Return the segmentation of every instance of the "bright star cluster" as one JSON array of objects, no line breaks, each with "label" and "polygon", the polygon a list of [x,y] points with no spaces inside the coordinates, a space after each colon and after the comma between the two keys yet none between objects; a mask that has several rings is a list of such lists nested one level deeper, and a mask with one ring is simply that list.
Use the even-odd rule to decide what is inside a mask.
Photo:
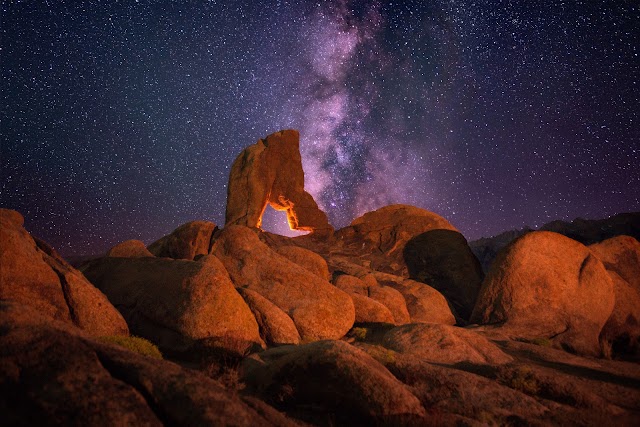
[{"label": "bright star cluster", "polygon": [[[4,1],[0,7],[2,99],[0,115],[0,206],[21,211],[27,229],[65,254],[97,254],[123,240],[135,238],[149,243],[185,222],[201,218],[223,224],[229,166],[242,149],[270,133],[289,127],[300,130],[306,186],[338,228],[362,214],[390,203],[409,203],[441,214],[472,239],[527,225],[538,226],[553,219],[597,218],[640,209],[640,9],[635,1],[374,1],[201,1]],[[264,226],[284,233],[286,218],[270,213]]]}]

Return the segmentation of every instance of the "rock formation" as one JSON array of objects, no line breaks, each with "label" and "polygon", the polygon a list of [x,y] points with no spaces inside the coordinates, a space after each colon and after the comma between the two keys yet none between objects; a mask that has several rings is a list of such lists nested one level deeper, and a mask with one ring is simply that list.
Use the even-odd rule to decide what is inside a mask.
[{"label": "rock formation", "polygon": [[443,218],[429,211],[408,205],[390,205],[365,214],[356,219],[348,226],[337,231],[335,235],[335,242],[332,246],[331,251],[350,256],[352,261],[375,270],[397,275],[407,278],[409,274],[404,259],[403,250],[408,241],[421,233],[432,230],[448,230],[457,231],[450,223]]},{"label": "rock formation", "polygon": [[294,130],[282,130],[267,137],[248,147],[237,157],[232,166],[229,179],[226,213],[226,225],[240,225],[248,227],[260,227],[263,213],[268,203],[276,210],[286,211],[290,227],[294,230],[308,231],[322,235],[329,234],[334,230],[329,224],[326,214],[320,210],[312,196],[304,190],[304,175],[299,147],[299,133]]},{"label": "rock formation", "polygon": [[408,241],[404,249],[404,258],[411,278],[427,284],[437,290],[445,296],[454,309],[456,314],[466,321],[470,316],[475,304],[484,276],[480,263],[471,251],[464,236],[456,231],[438,229],[422,233]]},{"label": "rock formation", "polygon": [[110,300],[123,314],[133,333],[151,340],[165,351],[179,353],[210,348],[221,348],[228,351],[241,353],[261,342],[256,321],[249,308],[235,289],[223,265],[214,256],[204,256],[197,261],[175,260],[164,258],[104,258],[90,262],[82,267],[86,276],[108,296]]},{"label": "rock formation", "polygon": [[354,323],[355,311],[351,298],[346,294],[315,274],[280,255],[261,242],[253,230],[244,226],[233,225],[225,227],[216,237],[211,252],[222,261],[236,287],[245,287],[258,293],[273,303],[291,317],[303,340],[336,339],[344,336]]},{"label": "rock formation", "polygon": [[614,357],[629,358],[640,362],[640,242],[629,236],[618,236],[589,246],[590,251],[602,261],[613,282],[615,297],[615,304],[612,314],[603,328],[600,337],[605,348],[605,352]]},{"label": "rock formation", "polygon": [[598,336],[613,311],[615,298],[612,282],[601,261],[582,244],[556,233],[548,232],[531,232],[518,239],[500,253],[491,268],[482,287],[470,321],[485,324],[499,324],[504,332],[520,339],[549,339],[557,345],[576,353],[598,356],[601,352]]},{"label": "rock formation", "polygon": [[108,257],[134,258],[145,257],[155,257],[145,246],[144,242],[137,240],[127,240],[115,246],[109,250],[105,256]]},{"label": "rock formation", "polygon": [[44,242],[34,239],[23,227],[24,218],[14,210],[0,209],[0,298],[15,301],[34,308],[42,315],[76,325],[92,335],[128,335],[129,331],[123,318],[104,295],[90,283],[86,279],[80,272],[72,267]]},{"label": "rock formation", "polygon": [[203,255],[208,253],[211,246],[211,242],[212,236],[217,227],[214,223],[207,221],[192,221],[182,225],[168,235],[163,237],[151,244],[148,248],[151,253],[158,257],[167,257],[177,259],[183,259],[192,260],[198,255]]},{"label": "rock formation", "polygon": [[61,322],[52,320],[27,306],[0,300],[0,425],[143,425],[147,426],[180,425],[263,426],[294,426],[298,424],[264,404],[256,406],[250,399],[244,400],[234,392],[227,390],[218,382],[197,371],[183,368],[169,361],[149,358],[118,347],[95,340],[78,329]]}]

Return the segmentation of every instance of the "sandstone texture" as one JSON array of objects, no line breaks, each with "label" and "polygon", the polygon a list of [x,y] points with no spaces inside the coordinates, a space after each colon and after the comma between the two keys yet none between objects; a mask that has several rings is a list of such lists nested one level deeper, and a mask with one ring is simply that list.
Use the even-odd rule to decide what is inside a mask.
[{"label": "sandstone texture", "polygon": [[406,243],[404,250],[404,259],[407,265],[410,277],[415,280],[425,283],[442,293],[449,302],[457,314],[464,320],[468,320],[475,304],[484,276],[481,265],[470,249],[464,236],[456,231],[439,229],[425,232],[414,237]]},{"label": "sandstone texture", "polygon": [[226,225],[240,225],[248,227],[260,227],[263,213],[267,204],[280,211],[286,211],[290,227],[295,230],[308,231],[324,235],[332,233],[333,229],[329,224],[326,214],[320,210],[312,196],[304,190],[304,175],[299,148],[299,133],[294,130],[282,130],[267,137],[248,147],[237,157],[232,166],[229,179],[226,213]]},{"label": "sandstone texture", "polygon": [[86,264],[83,268],[85,275],[108,296],[110,300],[124,316],[133,333],[151,340],[165,351],[182,353],[202,348],[220,348],[241,353],[248,349],[261,343],[258,326],[252,312],[235,289],[223,265],[214,256],[206,256],[197,261],[177,260],[162,258],[103,258]]},{"label": "sandstone texture", "polygon": [[65,262],[55,251],[42,241],[33,239],[23,227],[24,220],[18,212],[0,208],[0,299],[11,300],[32,307],[45,316],[75,325],[94,335],[128,335],[128,327],[123,318],[104,295],[97,289],[78,271]]},{"label": "sandstone texture", "polygon": [[163,237],[151,244],[148,248],[151,253],[158,257],[167,257],[177,259],[183,259],[192,260],[198,255],[208,254],[211,244],[211,239],[216,227],[214,223],[207,221],[193,221],[182,225],[168,235]]},{"label": "sandstone texture", "polygon": [[481,289],[476,306],[471,317],[471,322],[483,324],[499,324],[505,332],[522,339],[549,339],[555,344],[573,352],[597,356],[602,353],[598,339],[600,332],[612,313],[615,300],[613,285],[610,277],[601,261],[584,245],[556,233],[546,232],[533,232],[525,235],[514,242],[503,251],[494,262]]},{"label": "sandstone texture", "polygon": [[335,339],[340,338],[350,329],[355,320],[355,311],[351,297],[327,281],[283,257],[263,243],[251,229],[241,226],[227,226],[216,236],[211,252],[222,261],[235,286],[249,289],[258,293],[270,301],[292,318],[300,335],[303,340]]}]

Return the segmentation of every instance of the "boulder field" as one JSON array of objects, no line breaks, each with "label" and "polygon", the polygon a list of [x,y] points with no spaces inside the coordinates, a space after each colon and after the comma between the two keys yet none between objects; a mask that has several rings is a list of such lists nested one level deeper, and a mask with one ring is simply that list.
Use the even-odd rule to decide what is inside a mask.
[{"label": "boulder field", "polygon": [[[190,221],[149,245],[130,239],[75,269],[45,243],[27,233],[20,213],[0,208],[0,425],[196,425],[200,426],[459,425],[640,425],[640,243],[632,236],[617,236],[589,246],[553,231],[526,232],[502,248],[486,275],[464,237],[447,220],[429,211],[408,205],[390,205],[365,214],[335,233],[311,196],[304,191],[297,131],[281,131],[244,150],[231,169],[226,225],[220,228],[208,221]],[[259,227],[265,204],[287,210],[293,227],[312,232],[294,239],[263,232]]]}]

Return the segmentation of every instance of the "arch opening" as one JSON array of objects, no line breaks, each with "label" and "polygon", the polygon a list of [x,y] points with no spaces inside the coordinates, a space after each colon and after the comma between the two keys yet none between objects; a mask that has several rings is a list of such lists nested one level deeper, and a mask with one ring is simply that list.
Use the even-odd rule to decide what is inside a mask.
[{"label": "arch opening", "polygon": [[309,232],[307,231],[292,230],[289,224],[286,210],[281,211],[274,209],[268,202],[262,214],[260,228],[264,231],[289,237],[294,237],[309,234]]}]

